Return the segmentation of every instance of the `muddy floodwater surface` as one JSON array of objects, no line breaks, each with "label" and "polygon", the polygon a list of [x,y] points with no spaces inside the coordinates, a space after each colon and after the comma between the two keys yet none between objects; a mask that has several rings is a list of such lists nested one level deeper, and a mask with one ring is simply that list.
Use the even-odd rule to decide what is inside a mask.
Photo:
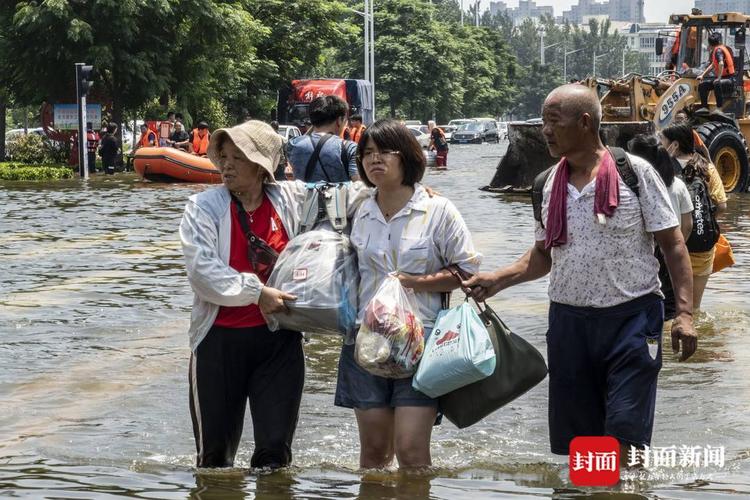
[{"label": "muddy floodwater surface", "polygon": [[[253,446],[249,412],[235,470],[222,472],[194,471],[194,444],[188,408],[188,321],[192,294],[185,273],[177,231],[186,198],[207,186],[143,183],[130,173],[62,183],[0,183],[0,496],[39,498],[351,498],[456,499],[545,497],[684,498],[750,497],[750,257],[750,195],[732,195],[721,226],[734,247],[737,266],[711,277],[698,320],[699,350],[687,363],[677,363],[667,342],[659,381],[653,447],[725,447],[724,466],[658,467],[640,474],[627,474],[616,488],[577,488],[569,483],[567,459],[549,453],[547,422],[547,381],[470,429],[459,430],[447,421],[434,429],[432,445],[434,469],[422,475],[358,471],[358,437],[353,412],[332,406],[340,340],[314,336],[306,346],[307,377],[294,448],[294,467],[274,473],[247,471]],[[452,146],[447,171],[427,173],[424,182],[452,200],[461,211],[484,258],[485,271],[511,262],[533,243],[533,219],[529,197],[483,193],[477,188],[489,183],[505,145]],[[489,302],[509,325],[546,355],[546,279],[509,289]]]}]

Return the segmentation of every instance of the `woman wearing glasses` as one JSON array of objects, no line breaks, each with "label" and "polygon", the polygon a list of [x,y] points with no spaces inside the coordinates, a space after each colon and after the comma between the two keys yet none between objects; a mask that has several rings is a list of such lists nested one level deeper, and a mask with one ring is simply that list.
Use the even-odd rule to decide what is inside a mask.
[{"label": "woman wearing glasses", "polygon": [[[361,281],[359,292],[359,319],[361,323],[365,308],[382,282],[390,273],[397,272],[402,285],[415,291],[418,304],[418,314],[424,323],[426,335],[432,327],[441,306],[441,293],[458,288],[458,282],[445,268],[457,264],[465,273],[473,274],[478,272],[481,256],[475,251],[471,236],[460,214],[450,201],[440,196],[430,197],[420,183],[425,171],[425,159],[420,145],[408,129],[394,120],[380,120],[365,130],[359,142],[358,155],[358,171],[365,184],[376,188],[357,210],[353,223],[351,241],[357,251]],[[430,439],[432,427],[438,413],[438,402],[411,388],[412,379],[389,379],[372,375],[361,368],[355,361],[353,339],[348,339],[343,348],[340,360],[335,405],[354,409],[358,424],[360,440],[360,466],[364,468],[380,468],[389,466],[395,454],[402,469],[430,466]]]},{"label": "woman wearing glasses", "polygon": [[[268,124],[251,121],[231,128],[218,130],[212,135],[207,156],[221,170],[223,185],[191,196],[179,228],[189,281],[195,293],[189,332],[192,352],[190,364],[190,407],[197,450],[197,467],[231,467],[240,441],[245,409],[249,400],[253,423],[255,448],[251,461],[251,467],[280,467],[290,463],[292,438],[296,427],[304,379],[304,361],[300,332],[268,330],[263,314],[285,311],[284,301],[295,297],[265,285],[278,255],[298,230],[306,189],[303,182],[274,182],[274,175],[281,149],[281,139]],[[357,187],[351,186],[350,197],[354,205]]]}]

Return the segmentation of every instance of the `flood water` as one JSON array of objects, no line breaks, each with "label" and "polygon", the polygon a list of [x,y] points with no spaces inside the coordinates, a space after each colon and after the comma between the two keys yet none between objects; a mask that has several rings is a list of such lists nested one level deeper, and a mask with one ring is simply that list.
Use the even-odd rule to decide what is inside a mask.
[{"label": "flood water", "polygon": [[[750,318],[749,293],[750,195],[732,195],[721,225],[734,247],[737,266],[712,277],[703,302],[706,313],[698,317],[699,351],[687,363],[677,363],[665,343],[665,362],[660,376],[653,446],[725,446],[725,467],[665,468],[627,477],[612,489],[577,489],[568,482],[567,459],[548,452],[547,381],[470,429],[459,430],[447,421],[434,430],[432,450],[435,467],[428,475],[405,475],[389,472],[358,472],[358,441],[353,412],[333,406],[339,340],[315,337],[306,345],[307,375],[299,425],[294,444],[294,467],[273,474],[248,471],[252,447],[249,413],[235,471],[194,471],[194,445],[188,409],[188,323],[191,294],[184,271],[177,229],[186,198],[206,186],[142,183],[129,173],[89,180],[44,184],[0,183],[0,496],[43,498],[353,498],[454,499],[546,497],[573,498],[611,494],[616,498],[689,498],[750,497]],[[483,270],[510,263],[533,242],[531,203],[526,196],[482,193],[476,188],[489,183],[504,144],[451,147],[448,171],[428,173],[425,182],[453,200],[464,216],[484,257]],[[490,302],[509,325],[546,355],[546,279],[507,290]]]}]

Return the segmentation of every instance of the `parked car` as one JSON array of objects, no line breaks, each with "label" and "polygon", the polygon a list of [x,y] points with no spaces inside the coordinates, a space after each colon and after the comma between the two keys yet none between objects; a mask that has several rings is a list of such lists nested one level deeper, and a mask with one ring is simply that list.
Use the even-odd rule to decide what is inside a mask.
[{"label": "parked car", "polygon": [[45,135],[42,127],[38,127],[36,128],[31,128],[25,129],[21,128],[13,129],[8,130],[5,135],[5,139],[6,143],[13,140],[18,138],[24,135],[28,132],[30,134],[36,134],[41,136]]},{"label": "parked car", "polygon": [[468,123],[470,123],[475,121],[477,120],[471,119],[452,119],[454,120],[450,120],[448,124],[449,126],[453,126],[457,128]]},{"label": "parked car", "polygon": [[428,148],[430,141],[430,135],[422,131],[420,126],[412,125],[407,125],[407,128],[412,132],[422,148]]},{"label": "parked car", "polygon": [[420,126],[422,125],[421,121],[417,120],[405,120],[404,123],[404,125],[409,126]]},{"label": "parked car", "polygon": [[453,132],[455,132],[458,127],[459,126],[447,125],[438,125],[438,129],[439,127],[444,133],[446,138],[449,142],[452,136]]},{"label": "parked car", "polygon": [[452,134],[451,143],[475,143],[480,144],[483,142],[499,142],[498,130],[494,120],[485,120],[467,123],[463,125]]},{"label": "parked car", "polygon": [[295,137],[302,135],[302,134],[299,128],[293,125],[279,125],[278,134],[282,137],[286,139],[287,141]]},{"label": "parked car", "polygon": [[[31,128],[25,129],[21,128],[8,130],[5,135],[5,139],[6,156],[7,152],[9,143],[14,141],[23,136],[28,132],[28,134],[36,134],[44,137],[45,133],[41,127],[36,128]],[[0,162],[4,159],[0,158]]]}]

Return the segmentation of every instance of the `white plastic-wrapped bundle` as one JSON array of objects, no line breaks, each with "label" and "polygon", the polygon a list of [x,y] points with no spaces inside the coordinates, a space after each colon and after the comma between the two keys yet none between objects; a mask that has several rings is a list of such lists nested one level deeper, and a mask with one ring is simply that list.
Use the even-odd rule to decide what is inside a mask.
[{"label": "white plastic-wrapped bundle", "polygon": [[372,374],[388,378],[404,378],[414,375],[424,349],[424,328],[421,320],[416,314],[413,291],[405,289],[395,276],[389,274],[365,308],[364,317],[356,338],[355,359],[360,366]]},{"label": "white plastic-wrapped bundle", "polygon": [[313,230],[299,235],[292,239],[281,253],[266,285],[297,296],[297,300],[287,302],[289,313],[280,313],[265,316],[269,327],[273,331],[281,328],[315,334],[350,335],[354,333],[357,313],[357,297],[359,278],[356,253],[347,236],[329,230]]}]

